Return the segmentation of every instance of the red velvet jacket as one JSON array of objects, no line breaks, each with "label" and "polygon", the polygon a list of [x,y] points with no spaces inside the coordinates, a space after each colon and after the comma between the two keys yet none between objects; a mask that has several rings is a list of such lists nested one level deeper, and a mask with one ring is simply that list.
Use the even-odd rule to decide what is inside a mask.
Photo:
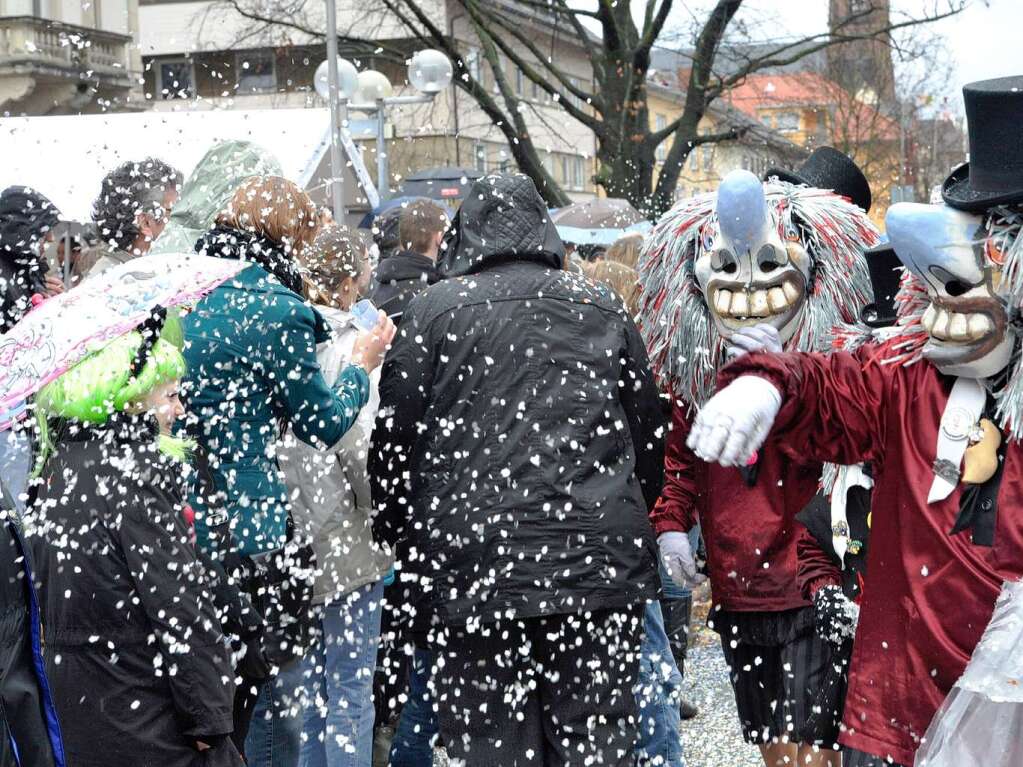
[{"label": "red velvet jacket", "polygon": [[769,443],[760,452],[757,482],[749,488],[738,470],[704,463],[684,445],[691,425],[682,407],[675,405],[666,449],[664,487],[650,517],[657,535],[669,531],[687,531],[699,521],[706,547],[713,600],[725,610],[776,612],[810,605],[797,584],[796,538],[802,527],[794,518],[817,491],[822,468],[819,462],[797,462]]},{"label": "red velvet jacket", "polygon": [[1008,445],[998,499],[997,532],[993,549],[972,544],[969,533],[949,535],[958,512],[961,487],[940,503],[927,504],[940,419],[953,382],[925,361],[908,367],[882,364],[883,352],[869,346],[858,353],[754,355],[741,358],[722,372],[720,386],[743,374],[755,374],[771,380],[782,392],[783,404],[771,436],[788,453],[843,464],[871,461],[874,467],[872,525],[863,603],[854,647],[841,741],[851,747],[909,765],[932,717],[963,670],[992,613],[1002,580],[1023,575],[1023,450],[1017,442]]}]

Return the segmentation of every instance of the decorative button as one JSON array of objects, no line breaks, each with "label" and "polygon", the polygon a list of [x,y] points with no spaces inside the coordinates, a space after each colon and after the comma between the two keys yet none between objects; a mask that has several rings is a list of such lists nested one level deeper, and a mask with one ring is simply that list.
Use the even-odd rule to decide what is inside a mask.
[{"label": "decorative button", "polygon": [[967,409],[960,407],[956,407],[950,409],[945,412],[941,420],[941,428],[947,437],[955,441],[959,441],[967,439],[975,425],[975,420],[971,414]]}]

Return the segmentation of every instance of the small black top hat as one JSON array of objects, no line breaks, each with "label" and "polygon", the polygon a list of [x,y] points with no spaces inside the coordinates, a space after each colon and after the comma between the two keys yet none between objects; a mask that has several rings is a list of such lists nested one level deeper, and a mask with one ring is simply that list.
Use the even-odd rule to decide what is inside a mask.
[{"label": "small black top hat", "polygon": [[804,184],[811,187],[831,190],[840,195],[848,198],[865,212],[869,212],[872,202],[869,184],[859,167],[845,154],[830,146],[823,146],[814,150],[804,163],[795,172],[777,168],[770,168],[764,175],[765,180],[772,177],[795,184]]},{"label": "small black top hat", "polygon": [[865,251],[864,255],[866,260],[875,300],[863,307],[860,312],[860,320],[869,327],[874,328],[886,327],[895,323],[897,316],[895,301],[903,273],[903,266],[890,244],[885,243]]},{"label": "small black top hat", "polygon": [[967,211],[980,211],[996,205],[1023,202],[1023,111],[1023,75],[969,83],[963,89],[969,140],[969,161],[953,171],[943,183],[941,196],[948,206]]}]

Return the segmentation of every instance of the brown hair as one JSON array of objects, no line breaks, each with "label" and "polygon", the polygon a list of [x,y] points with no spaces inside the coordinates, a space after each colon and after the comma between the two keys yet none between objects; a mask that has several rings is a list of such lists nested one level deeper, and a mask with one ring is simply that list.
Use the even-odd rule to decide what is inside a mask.
[{"label": "brown hair", "polygon": [[425,254],[429,250],[436,235],[445,231],[449,224],[447,213],[443,207],[436,203],[426,199],[413,201],[403,208],[399,215],[398,226],[399,248],[421,254]]},{"label": "brown hair", "polygon": [[218,216],[217,224],[262,235],[273,241],[284,245],[297,253],[302,251],[314,238],[319,224],[318,210],[308,195],[293,182],[278,176],[267,176],[249,178],[236,190],[225,211]]},{"label": "brown hair", "polygon": [[632,269],[636,268],[644,240],[644,236],[639,233],[631,233],[621,237],[614,242],[605,253],[604,258],[608,261],[622,264]]},{"label": "brown hair", "polygon": [[615,292],[622,301],[631,316],[635,316],[638,312],[641,289],[638,272],[634,269],[621,263],[601,260],[583,268],[591,279],[608,287]]},{"label": "brown hair", "polygon": [[299,260],[304,279],[306,296],[311,302],[333,305],[346,280],[358,281],[365,267],[367,248],[363,240],[345,226],[330,224],[320,229],[310,247],[301,254]]}]

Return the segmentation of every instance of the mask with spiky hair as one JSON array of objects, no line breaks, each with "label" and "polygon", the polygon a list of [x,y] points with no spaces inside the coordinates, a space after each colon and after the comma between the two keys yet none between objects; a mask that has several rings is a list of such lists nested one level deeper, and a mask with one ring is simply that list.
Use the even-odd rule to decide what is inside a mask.
[{"label": "mask with spiky hair", "polygon": [[718,192],[683,200],[662,217],[645,243],[640,265],[642,287],[640,324],[656,374],[688,407],[700,407],[713,392],[716,372],[724,360],[725,342],[731,333],[750,324],[767,323],[775,325],[788,351],[825,351],[830,348],[832,327],[844,322],[855,322],[860,308],[871,300],[870,280],[862,252],[878,242],[878,232],[861,209],[830,191],[773,180],[764,183],[746,171],[734,171],[723,180]]},{"label": "mask with spiky hair", "polygon": [[1023,207],[995,207],[982,214],[967,213],[946,206],[901,203],[889,209],[885,223],[893,246],[906,267],[897,301],[898,318],[889,348],[894,351],[887,362],[908,365],[926,359],[947,375],[986,379],[1011,368],[1003,386],[996,393],[999,423],[1016,441],[1023,437],[1023,371],[1020,366],[1018,338],[1023,301]]}]

